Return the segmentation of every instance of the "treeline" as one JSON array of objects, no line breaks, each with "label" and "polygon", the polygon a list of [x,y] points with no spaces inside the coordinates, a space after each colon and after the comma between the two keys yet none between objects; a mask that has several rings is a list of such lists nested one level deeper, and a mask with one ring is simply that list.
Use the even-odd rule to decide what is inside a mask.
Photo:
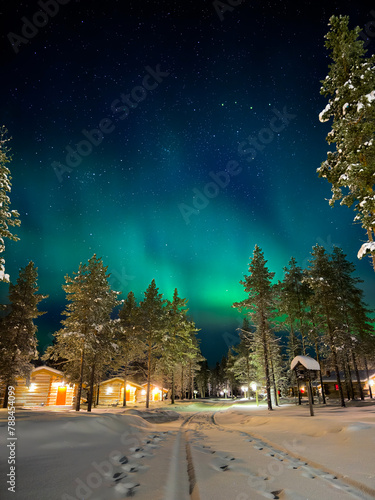
[{"label": "treeline", "polygon": [[[171,300],[164,299],[153,279],[144,294],[143,300],[138,302],[131,291],[125,300],[119,300],[119,292],[112,290],[108,281],[109,275],[101,259],[94,256],[85,264],[81,263],[77,272],[65,277],[63,288],[66,293],[67,305],[63,313],[62,328],[54,334],[54,341],[41,358],[50,365],[63,370],[71,381],[79,384],[75,410],[80,410],[82,386],[88,387],[88,411],[92,410],[94,386],[109,376],[121,376],[124,380],[124,388],[129,375],[147,379],[146,408],[149,404],[151,379],[171,389],[171,398],[174,403],[176,387],[182,395],[188,393],[192,398],[195,375],[200,367],[199,363],[203,360],[196,335],[198,331],[193,321],[188,317],[187,300],[179,296],[176,288]],[[0,351],[1,355],[0,376],[10,386],[17,376],[28,377],[33,367],[31,361],[37,357],[36,327],[33,320],[43,313],[38,311],[38,303],[46,297],[37,293],[37,271],[31,261],[21,272],[16,284],[10,286],[8,312],[0,321]],[[126,390],[122,404],[126,406]]]},{"label": "treeline", "polygon": [[[272,410],[271,390],[275,395],[274,400],[277,405],[279,390],[286,393],[289,386],[298,385],[290,369],[290,363],[296,355],[314,356],[320,364],[335,371],[339,390],[341,405],[346,406],[340,372],[345,373],[346,394],[348,399],[353,399],[355,394],[352,382],[352,373],[357,380],[361,399],[364,399],[360,381],[359,368],[368,370],[369,359],[373,364],[375,357],[375,343],[374,330],[369,310],[363,300],[363,292],[359,286],[362,281],[353,276],[355,268],[340,248],[336,246],[330,255],[322,246],[316,244],[313,248],[307,269],[302,269],[293,257],[284,269],[284,279],[276,283],[272,282],[276,273],[269,271],[262,249],[256,246],[248,268],[249,272],[242,281],[247,298],[232,305],[245,315],[240,333],[240,344],[230,348],[227,356],[216,369],[220,376],[219,390],[227,389],[231,392],[240,390],[239,385],[245,385],[249,391],[253,383],[266,387],[268,406]],[[287,343],[283,342],[287,334]],[[323,403],[325,398],[323,390]]]}]

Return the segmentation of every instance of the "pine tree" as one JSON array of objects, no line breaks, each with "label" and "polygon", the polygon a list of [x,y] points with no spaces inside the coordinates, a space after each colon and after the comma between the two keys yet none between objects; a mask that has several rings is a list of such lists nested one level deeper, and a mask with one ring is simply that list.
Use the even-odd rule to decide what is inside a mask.
[{"label": "pine tree", "polygon": [[[10,210],[10,201],[9,194],[11,191],[11,179],[10,171],[6,165],[12,160],[9,153],[9,149],[5,144],[10,140],[6,137],[7,131],[3,125],[0,129],[0,254],[5,251],[4,237],[16,242],[20,239],[10,231],[10,227],[19,226],[20,224],[19,213],[15,210]],[[4,258],[0,258],[0,281],[9,282],[9,275],[5,273],[5,262]]]},{"label": "pine tree", "polygon": [[110,363],[113,356],[114,346],[113,339],[114,335],[113,326],[110,316],[114,308],[118,303],[118,293],[111,290],[108,281],[107,268],[103,264],[102,259],[94,256],[85,264],[81,263],[73,278],[67,275],[65,279],[66,283],[63,288],[67,295],[68,304],[63,314],[67,317],[62,322],[63,328],[55,334],[56,344],[47,349],[44,359],[52,358],[53,359],[64,358],[64,370],[69,374],[71,379],[78,382],[78,388],[76,404],[76,411],[80,411],[80,404],[82,389],[82,385],[84,381],[89,385],[88,411],[91,411],[93,392],[96,377],[102,373]]},{"label": "pine tree", "polygon": [[271,392],[270,357],[269,343],[272,336],[272,330],[271,323],[274,317],[274,301],[275,301],[272,282],[275,273],[268,271],[262,250],[256,245],[254,250],[253,257],[249,265],[249,274],[244,280],[240,282],[244,287],[245,291],[248,295],[248,298],[238,303],[232,305],[240,310],[246,309],[255,327],[255,331],[254,336],[261,347],[263,356],[263,365],[265,376],[268,405],[268,409],[272,411]]},{"label": "pine tree", "polygon": [[159,294],[159,290],[156,286],[154,278],[144,294],[144,300],[140,302],[139,307],[138,321],[137,322],[141,332],[140,334],[145,347],[146,367],[145,371],[147,379],[146,404],[146,408],[149,408],[150,392],[151,376],[155,366],[157,355],[160,355],[163,346],[162,341],[163,335],[166,329],[166,311],[164,307],[165,303],[163,299],[163,295]]},{"label": "pine tree", "polygon": [[360,28],[349,29],[349,18],[345,16],[331,16],[330,21],[331,30],[326,36],[325,46],[329,50],[332,61],[328,75],[322,82],[321,94],[329,98],[328,104],[318,117],[324,122],[332,118],[332,128],[326,139],[328,143],[336,145],[336,150],[328,152],[327,158],[317,170],[320,177],[326,178],[331,184],[332,194],[330,206],[341,199],[340,204],[350,206],[355,205],[355,220],[360,222],[368,234],[368,242],[364,243],[358,253],[359,258],[371,253],[374,270],[375,270],[375,244],[374,240],[375,212],[374,174],[375,168],[375,55],[366,58],[362,40],[358,39]]},{"label": "pine tree", "polygon": [[310,299],[313,306],[317,313],[320,317],[326,331],[326,341],[329,346],[332,357],[338,385],[341,403],[344,408],[345,404],[341,380],[339,371],[338,352],[342,344],[342,338],[341,331],[338,327],[338,319],[340,315],[340,302],[337,295],[337,290],[334,284],[334,272],[329,257],[323,246],[315,245],[313,249],[309,267],[307,270],[307,275],[306,280],[310,286],[314,293]]},{"label": "pine tree", "polygon": [[[284,267],[284,278],[282,282],[278,284],[279,298],[279,312],[287,316],[287,323],[290,333],[290,345],[293,357],[299,354],[306,355],[308,325],[307,324],[307,301],[311,292],[308,285],[303,281],[304,275],[302,268],[298,266],[296,260],[292,257],[289,262],[289,267]],[[299,330],[301,337],[301,344],[298,342],[296,334]]]},{"label": "pine tree", "polygon": [[15,285],[10,282],[9,289],[9,297],[10,303],[8,307],[8,314],[1,320],[0,327],[0,378],[5,381],[6,391],[4,401],[4,409],[7,405],[8,386],[13,385],[17,377],[24,377],[28,378],[33,368],[34,368],[30,361],[37,358],[37,340],[36,336],[37,328],[33,320],[45,313],[38,310],[38,304],[44,299],[49,296],[36,293],[39,289],[37,284],[38,274],[33,262],[29,262],[27,266],[19,271],[19,276]]},{"label": "pine tree", "polygon": [[175,372],[178,364],[189,364],[190,371],[192,368],[192,360],[198,356],[199,349],[193,341],[192,332],[196,333],[195,325],[187,318],[187,300],[178,296],[177,287],[174,292],[172,301],[167,301],[166,310],[166,330],[163,336],[163,348],[161,362],[164,372],[171,377],[171,403],[174,404],[175,400]]},{"label": "pine tree", "polygon": [[137,316],[139,311],[133,291],[130,291],[119,313],[119,319],[116,323],[116,344],[118,348],[115,357],[120,368],[120,373],[122,374],[124,381],[124,391],[122,405],[126,407],[126,391],[127,379],[130,373],[131,365],[134,361],[141,358],[142,352],[142,344],[140,338],[140,330],[137,321]]}]

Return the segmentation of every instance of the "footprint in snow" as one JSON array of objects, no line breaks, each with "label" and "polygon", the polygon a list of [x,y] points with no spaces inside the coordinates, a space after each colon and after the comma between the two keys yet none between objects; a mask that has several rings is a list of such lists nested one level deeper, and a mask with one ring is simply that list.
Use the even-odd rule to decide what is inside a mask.
[{"label": "footprint in snow", "polygon": [[126,477],[128,476],[124,473],[122,472],[118,472],[114,474],[113,473],[113,478],[115,482],[119,482],[120,481]]},{"label": "footprint in snow", "polygon": [[120,483],[115,486],[115,489],[118,493],[127,495],[125,496],[128,497],[135,495],[134,494],[134,489],[141,485],[138,483]]},{"label": "footprint in snow", "polygon": [[123,464],[122,468],[124,471],[134,473],[134,472],[138,472],[138,464],[131,464],[129,463],[124,465]]}]

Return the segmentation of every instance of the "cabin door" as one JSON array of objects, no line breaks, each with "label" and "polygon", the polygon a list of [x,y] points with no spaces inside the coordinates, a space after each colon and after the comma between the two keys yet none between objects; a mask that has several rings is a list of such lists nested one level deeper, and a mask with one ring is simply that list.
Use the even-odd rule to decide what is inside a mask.
[{"label": "cabin door", "polygon": [[65,405],[66,403],[66,396],[67,388],[65,387],[58,387],[57,397],[56,401],[56,405]]}]

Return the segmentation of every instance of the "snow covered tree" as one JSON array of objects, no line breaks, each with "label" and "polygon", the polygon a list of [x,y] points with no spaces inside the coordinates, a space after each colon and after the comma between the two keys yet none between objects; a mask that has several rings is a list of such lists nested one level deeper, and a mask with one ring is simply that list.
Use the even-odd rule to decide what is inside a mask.
[{"label": "snow covered tree", "polygon": [[338,319],[340,311],[340,303],[334,283],[334,274],[330,259],[324,248],[319,245],[314,245],[309,267],[307,271],[306,281],[310,286],[314,293],[310,299],[316,311],[320,318],[326,334],[326,340],[331,352],[334,367],[341,401],[341,406],[345,407],[345,403],[340,375],[338,356],[338,350],[341,349],[342,341],[341,331],[338,327]]},{"label": "snow covered tree", "polygon": [[145,348],[146,366],[145,370],[147,379],[146,402],[146,408],[149,408],[151,377],[154,368],[157,355],[160,354],[163,346],[162,341],[163,335],[166,329],[166,312],[164,307],[165,301],[162,294],[159,294],[159,289],[156,287],[155,280],[153,279],[144,294],[144,300],[139,303],[139,312],[137,316],[137,324],[140,329],[140,335]]},{"label": "snow covered tree", "polygon": [[137,324],[137,315],[139,311],[134,294],[131,290],[128,294],[119,313],[119,319],[116,323],[116,343],[118,348],[115,357],[120,368],[119,373],[121,373],[124,380],[124,392],[122,405],[126,407],[126,391],[127,379],[130,373],[131,365],[135,360],[140,358],[142,354],[142,345],[140,339],[140,330]]},{"label": "snow covered tree", "polygon": [[33,320],[45,313],[38,310],[38,304],[49,296],[36,293],[39,289],[37,284],[38,274],[33,262],[29,262],[27,266],[19,271],[19,275],[16,284],[9,283],[9,297],[10,303],[7,307],[8,311],[7,315],[1,319],[0,326],[0,377],[5,383],[6,391],[4,401],[4,409],[7,405],[8,386],[14,384],[17,377],[29,377],[30,373],[34,367],[29,361],[37,358],[37,340],[36,336],[37,328]]},{"label": "snow covered tree", "polygon": [[332,128],[326,139],[329,144],[336,144],[336,150],[327,152],[327,158],[317,170],[319,176],[327,179],[331,184],[332,192],[331,205],[340,200],[340,204],[350,207],[355,203],[356,219],[367,232],[368,241],[363,244],[358,254],[359,259],[367,254],[371,254],[373,266],[375,271],[375,195],[374,191],[375,155],[375,55],[366,58],[362,40],[358,39],[360,28],[349,29],[349,18],[345,16],[331,16],[330,21],[331,28],[326,37],[325,47],[329,50],[332,61],[327,77],[322,81],[321,94],[329,98],[329,102],[319,116],[320,121],[324,122],[332,119]]},{"label": "snow covered tree", "polygon": [[274,304],[275,300],[272,282],[275,273],[269,271],[266,264],[262,250],[256,245],[254,251],[253,256],[248,268],[250,273],[244,280],[239,282],[244,286],[245,292],[249,295],[246,299],[232,305],[241,311],[245,309],[255,327],[254,338],[261,347],[263,356],[263,365],[265,376],[268,406],[268,410],[272,410],[271,393],[270,352],[269,343],[272,338],[272,330],[271,323],[274,317]]},{"label": "snow covered tree", "polygon": [[[9,154],[9,149],[6,144],[10,140],[6,137],[7,131],[3,125],[0,129],[0,254],[5,251],[4,237],[14,241],[20,240],[19,238],[11,232],[10,227],[19,226],[20,224],[19,213],[15,210],[10,210],[10,201],[9,194],[11,191],[11,178],[10,171],[6,165],[12,160]],[[0,258],[0,281],[9,282],[9,275],[5,273],[5,258]]]},{"label": "snow covered tree", "polygon": [[174,404],[175,400],[175,372],[178,364],[188,364],[191,372],[192,366],[192,360],[198,356],[199,349],[196,343],[194,343],[192,334],[197,332],[193,323],[189,319],[187,315],[187,300],[178,296],[177,287],[174,292],[172,301],[167,301],[166,310],[166,330],[163,336],[163,349],[161,359],[164,371],[171,377],[171,403]]},{"label": "snow covered tree", "polygon": [[230,357],[228,354],[227,372],[231,373],[231,374],[238,383],[248,386],[249,390],[249,398],[250,396],[250,388],[252,382],[259,382],[262,376],[258,353],[256,348],[256,344],[254,340],[254,334],[247,318],[244,317],[242,327],[239,333],[240,341],[236,346],[231,348],[230,353]]},{"label": "snow covered tree", "polygon": [[[286,324],[290,332],[290,340],[291,354],[295,354],[292,358],[299,354],[306,355],[307,332],[308,328],[307,321],[307,300],[311,292],[308,285],[303,280],[304,276],[302,268],[298,266],[296,260],[292,257],[289,262],[289,267],[284,268],[284,280],[278,284],[279,298],[279,312],[287,316]],[[301,337],[301,346],[298,341],[296,334],[299,330]]]},{"label": "snow covered tree", "polygon": [[108,282],[107,268],[103,264],[102,259],[94,256],[85,264],[80,264],[78,272],[74,273],[74,277],[66,276],[63,288],[67,295],[68,305],[63,313],[67,318],[62,320],[63,328],[55,333],[56,343],[47,349],[44,359],[56,359],[63,358],[64,369],[70,376],[71,380],[78,382],[78,390],[75,410],[80,411],[80,404],[83,382],[89,384],[88,411],[91,410],[93,391],[96,376],[105,370],[110,363],[114,352],[114,336],[113,325],[110,316],[114,308],[119,302],[117,298],[118,292],[112,291]]}]

